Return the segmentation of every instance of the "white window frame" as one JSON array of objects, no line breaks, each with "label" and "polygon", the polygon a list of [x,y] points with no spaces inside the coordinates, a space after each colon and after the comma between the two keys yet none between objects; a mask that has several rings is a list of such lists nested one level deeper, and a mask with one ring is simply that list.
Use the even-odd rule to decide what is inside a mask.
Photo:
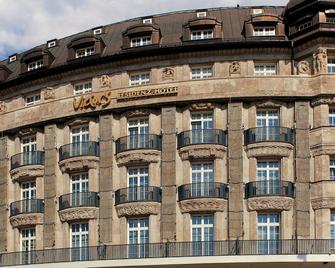
[{"label": "white window frame", "polygon": [[[88,256],[89,236],[89,226],[88,222],[78,222],[70,224],[70,241],[71,255],[71,259],[74,260],[86,260]],[[74,248],[73,241],[73,236],[79,236],[79,245],[75,247]],[[75,227],[78,226],[79,231],[77,231],[73,232],[73,227]],[[87,245],[84,244],[84,236],[87,236]],[[84,226],[88,228],[83,228]]]},{"label": "white window frame", "polygon": [[36,135],[32,135],[30,136],[26,136],[21,138],[21,152],[27,152],[36,151],[37,147],[37,142]]},{"label": "white window frame", "polygon": [[[256,172],[257,181],[269,181],[274,180],[279,181],[281,178],[281,163],[279,159],[259,159],[258,161],[257,159]],[[265,177],[259,177],[258,175],[258,171],[262,172],[263,171],[267,172]],[[276,172],[278,172],[278,177],[274,178],[275,179],[271,178],[270,174]],[[266,166],[264,167],[260,167],[259,168],[258,163],[266,163]],[[274,166],[270,163],[277,163],[277,166]]]},{"label": "white window frame", "polygon": [[193,80],[197,80],[210,78],[214,77],[214,73],[213,66],[195,66],[191,67],[190,75],[190,79]]},{"label": "white window frame", "polygon": [[[330,157],[329,162],[329,179],[331,180],[335,180],[335,159],[334,157]],[[334,175],[331,174],[334,173]]]},{"label": "white window frame", "polygon": [[54,40],[50,41],[48,41],[47,44],[48,48],[51,48],[56,46],[56,41]]},{"label": "white window frame", "polygon": [[[89,189],[89,176],[88,172],[82,172],[84,173],[79,173],[71,174],[71,179],[70,192],[73,193],[78,193],[87,192]],[[74,190],[74,186],[76,185],[79,187],[75,187],[79,189]]]},{"label": "white window frame", "polygon": [[335,126],[335,107],[329,107],[329,117],[328,115],[329,119],[329,126]]},{"label": "white window frame", "polygon": [[20,250],[22,255],[21,256],[21,260],[23,264],[27,264],[34,263],[35,257],[36,257],[34,252],[36,249],[36,228],[34,227],[32,228],[24,228],[20,230]]},{"label": "white window frame", "polygon": [[[190,124],[190,130],[196,130],[197,128],[194,129],[193,126],[199,124],[193,124],[196,123],[200,123],[201,127],[200,129],[213,129],[214,117],[212,110],[207,112],[199,112],[191,113]],[[208,127],[208,123],[209,123],[211,122],[212,127],[210,128]]]},{"label": "white window frame", "polygon": [[[127,222],[127,242],[129,246],[129,250],[128,254],[131,254],[134,258],[133,254],[136,253],[136,257],[147,257],[149,254],[149,249],[148,244],[150,241],[150,225],[149,218],[147,217],[143,217],[139,218],[129,218]],[[130,232],[136,232],[137,234],[137,243],[131,243],[130,238]],[[144,237],[141,236],[141,231],[146,232],[147,235],[144,243],[140,240]],[[130,227],[130,222],[132,221],[137,222],[136,226],[134,227]],[[140,226],[141,220],[145,220],[146,226]]]},{"label": "white window frame", "polygon": [[32,71],[43,67],[43,59],[41,59],[31,62],[27,63],[27,69],[28,71]]},{"label": "white window frame", "polygon": [[[89,140],[89,125],[83,125],[79,126],[71,127],[70,134],[71,143],[81,142],[85,142]],[[78,138],[80,139],[77,139]]]},{"label": "white window frame", "polygon": [[277,64],[275,63],[255,63],[254,66],[254,72],[256,76],[268,76],[277,75]]},{"label": "white window frame", "polygon": [[198,12],[197,13],[197,18],[203,18],[207,16],[207,12],[205,11],[200,11]]},{"label": "white window frame", "polygon": [[330,239],[331,239],[330,243],[330,247],[332,250],[332,252],[335,248],[335,210],[331,210],[330,213]]},{"label": "white window frame", "polygon": [[252,10],[254,15],[261,14],[263,13],[263,9],[254,9]]},{"label": "white window frame", "polygon": [[[280,110],[278,109],[260,109],[256,111],[256,121],[257,127],[261,127],[276,126],[280,126]],[[270,125],[269,121],[274,120],[278,121],[278,125]],[[258,120],[264,120],[265,118],[265,125],[260,125],[258,124]],[[273,112],[277,112],[277,115],[274,115]],[[265,115],[259,113],[264,113],[265,111]]]},{"label": "white window frame", "polygon": [[25,105],[27,106],[31,106],[37,104],[41,101],[41,94],[39,93],[35,94],[33,94],[25,96]]},{"label": "white window frame", "polygon": [[143,19],[142,22],[144,24],[152,24],[152,18],[145,18],[147,19]]},{"label": "white window frame", "polygon": [[335,17],[332,17],[326,16],[326,23],[335,24]]},{"label": "white window frame", "polygon": [[95,28],[94,30],[93,28],[93,33],[94,35],[98,35],[102,34],[102,28]]},{"label": "white window frame", "polygon": [[13,55],[9,57],[9,63],[11,63],[17,60],[17,55]]},{"label": "white window frame", "polygon": [[[198,215],[196,214],[191,216],[190,223],[191,226],[190,231],[190,235],[192,243],[192,253],[195,255],[200,255],[198,256],[207,255],[213,255],[214,251],[214,244],[209,242],[214,242],[215,240],[215,233],[214,224],[215,216],[212,214],[200,214]],[[193,236],[193,230],[195,229],[200,229],[201,233],[201,240],[199,241],[194,241]],[[200,217],[201,219],[201,223],[199,224],[195,223],[194,225],[193,221],[196,217]],[[210,241],[208,236],[205,240],[205,237],[206,231],[208,234],[210,229],[212,234],[212,238]],[[205,223],[205,219],[206,217],[210,217],[212,223]],[[200,242],[199,244],[195,242]],[[209,243],[204,243],[204,242],[208,242]]]},{"label": "white window frame", "polygon": [[130,47],[138,47],[152,45],[152,38],[149,34],[148,36],[144,36],[136,37],[131,38],[130,43]]},{"label": "white window frame", "polygon": [[129,85],[132,86],[146,85],[150,83],[150,72],[141,72],[143,73],[138,73],[130,74],[129,77]]},{"label": "white window frame", "polygon": [[298,31],[301,31],[308,28],[312,26],[312,21],[308,21],[304,23],[303,23],[298,26]]},{"label": "white window frame", "polygon": [[330,73],[335,73],[335,56],[329,56],[328,54],[327,59],[327,72]]},{"label": "white window frame", "polygon": [[28,181],[26,182],[21,182],[20,186],[21,192],[21,200],[37,199],[36,198],[36,182],[34,181]]},{"label": "white window frame", "polygon": [[191,40],[200,40],[213,39],[214,37],[214,33],[213,29],[204,29],[202,30],[192,30],[191,33]]},{"label": "white window frame", "polygon": [[85,81],[87,82],[83,82],[74,84],[73,90],[73,94],[76,95],[84,94],[88,93],[92,91],[92,82],[90,81]]},{"label": "white window frame", "polygon": [[[263,252],[263,254],[276,253],[278,253],[279,247],[278,241],[274,240],[271,244],[271,228],[277,228],[278,226],[278,236],[280,239],[281,233],[281,217],[280,213],[275,213],[269,212],[271,213],[258,213],[257,216],[257,228],[258,242],[260,247],[259,249],[259,253],[262,253],[262,249],[264,249],[262,246],[266,245],[266,252]],[[260,239],[260,234],[258,230],[259,227],[266,227],[266,236],[267,234],[266,240]],[[261,215],[266,216],[266,222],[259,222],[259,221],[258,217]],[[278,222],[271,222],[271,215],[276,215],[278,218]],[[275,252],[271,251],[275,250]]]},{"label": "white window frame", "polygon": [[80,48],[75,50],[75,58],[81,58],[93,55],[95,54],[95,51],[94,46],[87,46],[89,47]]},{"label": "white window frame", "polygon": [[274,26],[255,26],[253,30],[253,36],[275,36],[276,34],[276,27]]}]

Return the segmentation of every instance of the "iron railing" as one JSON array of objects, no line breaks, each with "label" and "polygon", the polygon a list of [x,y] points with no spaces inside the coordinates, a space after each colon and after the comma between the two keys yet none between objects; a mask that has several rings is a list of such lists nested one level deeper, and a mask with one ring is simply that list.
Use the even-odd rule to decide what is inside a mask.
[{"label": "iron railing", "polygon": [[120,189],[115,192],[115,204],[117,205],[130,202],[144,201],[148,201],[161,202],[161,190],[159,187],[149,186],[140,186],[138,187],[132,187]]},{"label": "iron railing", "polygon": [[61,210],[73,207],[99,207],[99,196],[97,192],[75,192],[77,193],[72,193],[63,195],[59,197],[59,210]]},{"label": "iron railing", "polygon": [[255,255],[298,255],[321,254],[335,254],[335,240],[327,239],[318,239],[302,240],[292,239],[290,240],[245,240],[223,241],[191,242],[173,242],[159,243],[112,245],[102,245],[78,248],[61,248],[18,252],[4,253],[0,253],[0,266],[7,266],[29,264],[40,264],[66,262],[81,261],[113,260],[147,258],[191,257],[204,256],[232,256]]},{"label": "iron railing", "polygon": [[44,151],[27,151],[29,152],[25,152],[13,155],[11,158],[11,169],[14,169],[22,166],[33,165],[44,165]]},{"label": "iron railing", "polygon": [[178,148],[184,147],[184,146],[200,144],[213,144],[226,145],[226,132],[220,129],[198,129],[196,130],[192,130],[184,131],[178,134],[177,138],[178,144]]},{"label": "iron railing", "polygon": [[35,213],[44,213],[44,200],[42,199],[28,199],[24,200],[20,200],[15,202],[12,202],[10,205],[10,217],[15,216],[20,214]]},{"label": "iron railing", "polygon": [[100,152],[99,147],[99,143],[95,141],[83,141],[85,142],[80,142],[72,143],[64,145],[59,148],[59,160],[61,161],[72,157],[83,156],[94,156],[99,157]]},{"label": "iron railing", "polygon": [[161,137],[160,135],[150,134],[138,134],[136,135],[131,135],[122,137],[116,140],[116,153],[118,153],[129,150],[144,149],[150,149],[161,150],[162,143],[161,141]]},{"label": "iron railing", "polygon": [[197,183],[185,184],[178,187],[178,197],[179,201],[196,198],[219,198],[228,199],[228,189],[227,184],[215,182],[204,182],[200,183]]},{"label": "iron railing", "polygon": [[247,198],[251,197],[276,195],[277,196],[281,196],[294,197],[294,184],[293,182],[278,180],[263,180],[259,181],[256,181],[247,183],[245,186],[245,197]]},{"label": "iron railing", "polygon": [[294,142],[294,130],[290,128],[275,126],[268,126],[266,127],[259,127],[247,129],[245,132],[245,143],[246,145],[258,142],[274,141],[275,142],[284,142],[293,144]]}]

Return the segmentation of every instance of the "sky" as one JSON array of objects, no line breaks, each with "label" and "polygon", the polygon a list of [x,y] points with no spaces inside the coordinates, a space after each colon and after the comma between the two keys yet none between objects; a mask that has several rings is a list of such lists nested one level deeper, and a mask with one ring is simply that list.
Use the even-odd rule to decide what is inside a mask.
[{"label": "sky", "polygon": [[94,27],[137,17],[145,16],[180,10],[235,6],[238,4],[242,6],[273,5],[286,5],[287,0],[120,0],[13,0],[0,0],[0,61],[15,53],[20,53],[55,38],[59,39]]}]

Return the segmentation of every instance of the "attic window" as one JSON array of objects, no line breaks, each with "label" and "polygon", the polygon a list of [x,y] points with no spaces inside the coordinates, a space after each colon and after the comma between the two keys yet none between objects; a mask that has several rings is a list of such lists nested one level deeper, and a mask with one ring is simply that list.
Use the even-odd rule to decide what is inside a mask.
[{"label": "attic window", "polygon": [[261,26],[257,27],[254,27],[254,31],[253,35],[256,36],[274,36],[276,34],[275,29],[275,27],[273,26]]},{"label": "attic window", "polygon": [[97,29],[93,29],[93,34],[96,35],[102,34],[102,28],[95,28]]},{"label": "attic window", "polygon": [[9,57],[9,61],[10,63],[16,61],[17,59],[17,55],[13,55]]},{"label": "attic window", "polygon": [[47,42],[47,47],[50,48],[57,46],[56,45],[56,40],[52,40]]},{"label": "attic window", "polygon": [[263,9],[253,9],[253,14],[256,14],[254,15],[258,14],[262,14],[263,13]]},{"label": "attic window", "polygon": [[304,23],[303,23],[298,26],[298,30],[301,31],[308,28],[312,26],[312,21],[308,21]]},{"label": "attic window", "polygon": [[27,67],[28,71],[32,71],[43,67],[43,60],[41,59],[39,60],[28,63]]},{"label": "attic window", "polygon": [[80,58],[90,56],[94,54],[95,54],[94,47],[95,46],[88,46],[90,47],[86,47],[78,49],[75,52],[75,56],[76,58]]},{"label": "attic window", "polygon": [[203,18],[207,16],[207,12],[203,11],[199,12],[197,12],[197,18]]},{"label": "attic window", "polygon": [[147,18],[142,20],[143,24],[152,24],[152,18]]},{"label": "attic window", "polygon": [[326,17],[326,22],[328,23],[335,24],[335,17]]}]

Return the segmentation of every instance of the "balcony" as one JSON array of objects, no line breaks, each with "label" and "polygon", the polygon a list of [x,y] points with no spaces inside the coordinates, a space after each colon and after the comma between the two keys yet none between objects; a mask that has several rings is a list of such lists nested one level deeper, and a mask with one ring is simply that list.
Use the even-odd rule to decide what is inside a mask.
[{"label": "balcony", "polygon": [[14,202],[10,204],[10,222],[14,228],[20,228],[26,226],[30,226],[39,224],[43,224],[43,220],[44,206],[44,200],[42,199],[25,199],[27,200],[22,200]]},{"label": "balcony", "polygon": [[35,177],[43,177],[44,175],[44,151],[28,151],[30,152],[25,152],[14,155],[11,158],[11,169],[10,171],[11,177],[13,181],[20,181],[23,179]]},{"label": "balcony", "polygon": [[139,187],[132,187],[120,189],[115,192],[115,204],[118,216],[121,217],[125,216],[130,217],[128,216],[147,215],[157,215],[160,210],[161,194],[161,190],[159,187],[149,186],[141,186]]},{"label": "balcony", "polygon": [[197,130],[191,130],[182,132],[178,134],[177,139],[177,146],[179,150],[182,160],[189,160],[209,158],[223,158],[226,150],[226,134],[223,130],[217,129],[199,129]]},{"label": "balcony", "polygon": [[79,220],[84,220],[93,219],[97,218],[97,212],[99,205],[99,194],[96,192],[78,192],[76,193],[72,193],[63,195],[59,197],[59,215],[62,222],[68,221]]},{"label": "balcony", "polygon": [[251,128],[245,131],[244,136],[247,154],[248,157],[264,157],[268,156],[289,157],[293,150],[294,138],[294,130],[290,128],[274,126],[269,126],[267,127],[261,127]]},{"label": "balcony", "polygon": [[295,190],[293,182],[277,180],[264,180],[262,181],[258,181],[250,182],[245,185],[245,196],[248,200],[248,211],[271,210],[289,210],[293,207],[294,190]]},{"label": "balcony", "polygon": [[66,172],[71,172],[81,170],[93,169],[97,168],[97,164],[99,160],[99,156],[100,152],[99,147],[99,143],[94,141],[84,141],[86,142],[69,143],[71,144],[64,145],[59,148],[59,165],[63,173]]},{"label": "balcony", "polygon": [[150,134],[136,134],[138,135],[133,135],[122,137],[116,140],[116,157],[118,165],[121,166],[128,165],[134,163],[155,163],[159,162],[162,143],[160,135]]},{"label": "balcony", "polygon": [[226,199],[228,199],[228,189],[227,185],[223,183],[213,182],[204,182],[202,183],[197,183],[185,184],[178,187],[178,196],[180,209],[182,213],[187,213],[203,211],[226,211],[227,208]]}]

